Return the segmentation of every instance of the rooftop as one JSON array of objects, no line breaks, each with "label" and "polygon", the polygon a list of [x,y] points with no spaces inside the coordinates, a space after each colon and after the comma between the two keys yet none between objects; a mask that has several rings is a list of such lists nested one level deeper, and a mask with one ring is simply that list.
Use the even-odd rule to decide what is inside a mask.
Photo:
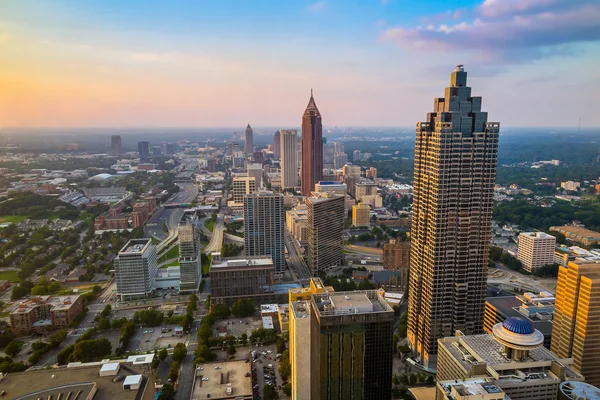
[{"label": "rooftop", "polygon": [[199,367],[204,370],[196,370],[196,377],[192,391],[191,400],[212,399],[226,399],[252,397],[252,388],[251,377],[244,376],[250,372],[251,363],[247,363],[243,360],[238,361],[222,362],[199,364]]},{"label": "rooftop", "polygon": [[13,314],[26,313],[41,305],[52,305],[51,310],[68,310],[80,297],[80,295],[69,295],[67,296],[36,296],[26,300],[20,303],[15,309],[10,312]]},{"label": "rooftop", "polygon": [[554,226],[549,228],[550,230],[559,232],[564,233],[568,233],[567,237],[568,236],[573,236],[579,238],[584,238],[589,239],[596,240],[600,241],[600,233],[582,227],[574,226]]},{"label": "rooftop", "polygon": [[600,400],[600,389],[587,383],[578,381],[566,381],[561,383],[559,389],[564,395],[567,399],[580,400]]},{"label": "rooftop", "polygon": [[329,293],[313,294],[312,297],[319,310],[321,316],[360,314],[386,312],[393,312],[393,310],[376,290],[368,290],[364,291],[338,292]]},{"label": "rooftop", "polygon": [[254,257],[250,256],[249,257],[239,258],[235,257],[229,258],[223,258],[219,260],[212,259],[211,268],[225,268],[254,267],[273,267],[273,262],[271,256],[258,256]]},{"label": "rooftop", "polygon": [[[551,335],[552,331],[552,322],[549,320],[543,320],[537,317],[537,313],[530,312],[526,315],[520,311],[523,306],[532,312],[536,305],[541,305],[538,300],[545,301],[545,299],[535,299],[532,301],[528,301],[527,297],[523,297],[522,300],[517,296],[503,296],[501,297],[486,298],[486,302],[492,305],[496,310],[507,318],[514,317],[525,317],[533,324],[534,328],[538,330],[546,336]],[[552,305],[548,305],[548,309],[553,308],[553,301]]]},{"label": "rooftop", "polygon": [[119,254],[128,253],[142,253],[145,251],[146,247],[150,245],[151,243],[151,239],[132,239],[123,247],[119,253]]},{"label": "rooftop", "polygon": [[310,312],[310,306],[308,302],[306,301],[295,301],[291,303],[292,308],[292,312],[294,313],[295,318],[309,318]]},{"label": "rooftop", "polygon": [[545,239],[555,239],[555,236],[550,235],[544,232],[521,232],[520,235],[534,238]]},{"label": "rooftop", "polygon": [[446,395],[451,399],[459,399],[471,396],[479,396],[483,397],[490,394],[495,395],[494,399],[503,399],[508,398],[504,393],[504,391],[495,384],[486,379],[474,378],[475,379],[470,379],[458,381],[453,380],[440,382],[440,386],[446,391]]}]

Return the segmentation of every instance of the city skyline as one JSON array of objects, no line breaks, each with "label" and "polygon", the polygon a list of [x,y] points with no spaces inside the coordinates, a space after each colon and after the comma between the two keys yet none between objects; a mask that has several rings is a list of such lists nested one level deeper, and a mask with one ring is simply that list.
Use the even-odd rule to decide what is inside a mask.
[{"label": "city skyline", "polygon": [[[5,68],[0,79],[0,125],[6,127],[134,127],[244,126],[251,120],[257,126],[295,126],[299,123],[296,110],[300,108],[309,89],[314,88],[329,126],[409,126],[421,110],[429,106],[437,88],[442,84],[441,73],[462,62],[472,71],[472,81],[489,100],[488,107],[507,126],[577,126],[581,116],[581,126],[599,126],[600,118],[594,111],[594,96],[600,86],[600,79],[595,67],[600,56],[600,5],[591,0],[569,2],[556,0],[519,2],[487,0],[408,2],[397,0],[360,1],[349,4],[341,0],[284,2],[264,1],[257,5],[229,1],[201,3],[182,1],[168,3],[133,1],[118,5],[97,1],[82,3],[48,0],[38,1],[4,2],[0,7],[0,60]],[[424,67],[415,60],[433,50],[441,56]]]}]

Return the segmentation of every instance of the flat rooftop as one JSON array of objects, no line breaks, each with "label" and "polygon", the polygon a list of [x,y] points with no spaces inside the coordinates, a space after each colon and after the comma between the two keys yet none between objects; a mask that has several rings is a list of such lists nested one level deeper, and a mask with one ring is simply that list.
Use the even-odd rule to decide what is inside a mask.
[{"label": "flat rooftop", "polygon": [[179,223],[179,225],[189,225],[193,223],[197,219],[196,217],[197,215],[195,210],[186,210],[183,214],[181,219]]},{"label": "flat rooftop", "polygon": [[[191,400],[212,399],[223,399],[252,398],[252,382],[251,377],[246,377],[245,374],[249,374],[252,363],[246,363],[244,359],[239,361],[221,362],[199,364],[198,366],[204,370],[196,370],[196,377],[194,386],[192,390]],[[230,387],[232,394],[226,393]],[[209,380],[202,380],[206,378]],[[215,368],[220,367],[220,369]]]},{"label": "flat rooftop", "polygon": [[458,382],[454,380],[448,381],[444,381],[439,383],[446,392],[446,394],[449,398],[453,398],[452,389],[461,397],[474,396],[481,396],[482,398],[487,395],[493,394],[497,395],[494,399],[501,399],[508,398],[504,393],[504,391],[495,384],[486,379],[475,378],[473,379],[462,380]]},{"label": "flat rooftop", "polygon": [[[521,306],[528,303],[524,303],[516,296],[507,296],[505,297],[497,297],[487,298],[486,302],[490,303],[497,311],[505,315],[506,318],[515,317],[525,318],[532,322],[534,328],[538,330],[546,336],[551,334],[553,325],[550,320],[543,320],[536,318],[529,318],[518,310]],[[543,298],[538,299],[543,301]]]},{"label": "flat rooftop", "polygon": [[[33,400],[50,398],[57,399],[60,392],[64,400],[71,391],[71,400],[81,390],[78,400],[87,398],[95,383],[98,389],[93,400],[152,400],[155,394],[154,381],[144,376],[140,390],[123,391],[123,384],[124,378],[119,378],[118,382],[113,382],[114,376],[99,377],[99,372],[102,365],[89,366],[70,368],[66,367],[23,372],[19,373],[8,373],[0,382],[0,391],[5,391],[7,399]],[[138,375],[143,373],[138,368],[122,365],[117,375],[125,377],[132,375]]]},{"label": "flat rooftop", "polygon": [[555,239],[555,237],[544,232],[521,232],[520,235],[534,238],[547,239]]},{"label": "flat rooftop", "polygon": [[143,253],[146,247],[150,244],[151,244],[151,239],[133,239],[128,242],[121,250],[118,254],[131,253]]},{"label": "flat rooftop", "polygon": [[556,231],[560,232],[564,234],[568,237],[570,236],[583,239],[595,240],[600,241],[600,233],[582,227],[572,226],[554,226],[549,228],[552,231]]},{"label": "flat rooftop", "polygon": [[319,310],[321,316],[359,314],[385,312],[393,312],[393,310],[379,294],[376,290],[340,292],[314,294],[312,296],[313,300]]},{"label": "flat rooftop", "polygon": [[52,305],[51,310],[68,310],[80,297],[80,295],[68,295],[66,296],[39,296],[33,297],[22,302],[13,310],[12,309],[11,314],[27,313],[36,307],[43,305]]},{"label": "flat rooftop", "polygon": [[271,256],[264,257],[260,257],[230,258],[224,258],[218,261],[213,260],[211,264],[211,268],[223,268],[246,267],[273,267],[273,262]]},{"label": "flat rooftop", "polygon": [[301,301],[299,300],[291,303],[292,308],[292,312],[294,313],[295,318],[309,318],[310,314],[309,311],[310,307],[309,302],[305,301]]}]

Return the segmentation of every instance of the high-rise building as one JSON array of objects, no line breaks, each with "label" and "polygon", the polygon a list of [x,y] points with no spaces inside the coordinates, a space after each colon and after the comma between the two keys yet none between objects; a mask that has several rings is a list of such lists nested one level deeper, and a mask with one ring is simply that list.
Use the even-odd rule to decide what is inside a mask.
[{"label": "high-rise building", "polygon": [[244,196],[244,251],[246,256],[261,256],[270,255],[273,260],[274,271],[281,274],[285,268],[284,230],[285,224],[285,211],[283,199],[283,194],[264,191],[250,194]]},{"label": "high-rise building", "polygon": [[139,157],[143,159],[151,157],[150,156],[150,143],[147,141],[141,141],[139,142],[138,143],[138,151]]},{"label": "high-rise building", "polygon": [[481,97],[471,97],[471,88],[467,86],[467,74],[461,64],[451,73],[451,86],[445,89],[445,98],[435,98],[434,112],[428,113],[427,121],[417,124],[416,134],[409,293],[408,341],[419,362],[426,366],[435,364],[438,338],[452,336],[458,329],[468,335],[482,333],[483,325],[487,270],[498,146],[499,123],[487,123],[487,112],[481,112]]},{"label": "high-rise building", "polygon": [[323,168],[326,169],[330,169],[334,168],[334,148],[333,144],[324,142],[323,147]]},{"label": "high-rise building", "polygon": [[373,179],[377,178],[377,169],[373,167],[371,167],[367,169],[365,173],[366,178]]},{"label": "high-rise building", "polygon": [[282,188],[285,189],[297,187],[298,182],[297,151],[297,130],[281,130],[280,133],[281,165],[281,174]]},{"label": "high-rise building", "polygon": [[337,195],[346,196],[347,187],[345,183],[337,181],[319,181],[315,186],[315,192],[320,193],[339,194]]},{"label": "high-rise building", "polygon": [[[289,324],[292,400],[351,399],[378,400],[391,398],[392,364],[393,311],[377,290],[342,292],[335,292],[321,289],[316,293],[301,294],[297,300],[290,292],[290,319]],[[317,285],[323,284],[318,280]]]},{"label": "high-rise building", "polygon": [[342,173],[344,177],[349,177],[354,178],[356,182],[359,182],[361,177],[361,170],[360,166],[347,163],[342,168]]},{"label": "high-rise building", "polygon": [[307,225],[308,233],[307,257],[309,266],[313,276],[317,276],[321,271],[326,271],[336,266],[341,265],[343,260],[342,245],[342,235],[344,227],[345,207],[345,196],[331,195],[327,193],[315,193],[314,196],[305,198],[308,210],[308,221]]},{"label": "high-rise building", "polygon": [[358,205],[352,205],[352,225],[356,227],[370,227],[370,207],[367,205],[359,203]]},{"label": "high-rise building", "polygon": [[411,242],[407,240],[394,239],[390,239],[389,242],[383,245],[383,265],[385,269],[396,270],[405,270],[407,276],[410,263],[410,254]]},{"label": "high-rise building", "polygon": [[248,124],[245,130],[245,138],[244,153],[248,156],[253,155],[254,150],[253,141],[253,131],[250,125]]},{"label": "high-rise building", "polygon": [[560,357],[573,359],[573,367],[584,376],[586,381],[600,387],[600,263],[583,263],[569,262],[566,267],[560,265],[556,292],[556,296],[551,343],[551,351]]},{"label": "high-rise building", "polygon": [[119,135],[112,135],[111,138],[111,156],[120,158],[122,155],[122,145],[121,136]]},{"label": "high-rise building", "polygon": [[257,189],[256,181],[254,177],[235,177],[232,182],[233,196],[233,202],[242,205],[244,199],[244,195],[254,193]]},{"label": "high-rise building", "polygon": [[167,156],[174,155],[175,153],[175,144],[171,142],[164,142],[162,143],[161,144],[161,149],[162,155]]},{"label": "high-rise building", "polygon": [[157,146],[152,146],[152,152],[153,156],[158,156],[158,157],[162,156],[162,146],[156,145]]},{"label": "high-rise building", "polygon": [[311,89],[311,96],[307,107],[302,117],[301,154],[301,191],[303,196],[310,196],[314,188],[316,183],[322,180],[323,162],[322,117],[315,103]]},{"label": "high-rise building", "polygon": [[335,141],[337,142],[332,142],[332,143],[334,147],[334,153],[345,153],[344,148],[344,144],[341,142],[339,142]]},{"label": "high-rise building", "polygon": [[[512,400],[545,400],[558,398],[559,384],[566,380],[583,380],[583,377],[570,367],[571,362],[569,358],[556,356],[543,346],[544,339],[543,334],[534,328],[529,320],[512,317],[494,325],[492,334],[464,335],[459,330],[456,336],[439,339],[437,367],[437,399],[443,400],[448,393],[447,383],[455,383],[472,378],[484,378],[502,390]],[[490,397],[473,396],[473,399]]]},{"label": "high-rise building", "polygon": [[190,292],[198,290],[202,278],[201,269],[200,241],[199,221],[195,210],[190,210],[184,212],[178,226],[179,252],[180,278],[180,292]]},{"label": "high-rise building", "polygon": [[554,255],[556,243],[556,239],[554,236],[541,232],[522,232],[518,237],[518,252],[517,257],[522,263],[525,270],[532,272],[545,265],[552,264],[554,263]]},{"label": "high-rise building", "polygon": [[280,137],[281,135],[279,130],[274,134],[273,143],[273,150],[274,158],[276,159],[280,159],[281,153],[281,141]]},{"label": "high-rise building", "polygon": [[253,177],[255,180],[256,188],[258,189],[263,186],[262,185],[263,175],[263,171],[262,164],[254,163],[249,163],[246,168],[247,168],[247,176],[249,177]]},{"label": "high-rise building", "polygon": [[334,156],[334,168],[337,169],[341,168],[345,165],[347,164],[348,160],[347,154],[342,152],[343,153],[335,153]]},{"label": "high-rise building", "polygon": [[355,184],[355,197],[357,201],[362,201],[363,196],[371,196],[377,194],[377,188],[376,184],[372,181],[368,180],[364,180]]},{"label": "high-rise building", "polygon": [[155,246],[150,239],[131,239],[119,252],[114,261],[115,269],[115,278],[117,285],[117,295],[123,301],[133,299],[151,297],[155,287],[155,281],[157,273],[157,251]]},{"label": "high-rise building", "polygon": [[353,153],[353,161],[358,162],[356,161],[361,161],[362,152],[361,154],[360,150],[354,150]]}]

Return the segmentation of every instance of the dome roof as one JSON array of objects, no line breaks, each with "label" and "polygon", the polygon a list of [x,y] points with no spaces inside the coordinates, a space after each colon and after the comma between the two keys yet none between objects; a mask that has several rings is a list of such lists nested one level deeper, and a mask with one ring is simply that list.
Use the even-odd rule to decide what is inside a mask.
[{"label": "dome roof", "polygon": [[505,320],[502,325],[505,329],[513,333],[526,335],[534,333],[534,328],[531,322],[525,319],[516,317],[512,317]]}]

